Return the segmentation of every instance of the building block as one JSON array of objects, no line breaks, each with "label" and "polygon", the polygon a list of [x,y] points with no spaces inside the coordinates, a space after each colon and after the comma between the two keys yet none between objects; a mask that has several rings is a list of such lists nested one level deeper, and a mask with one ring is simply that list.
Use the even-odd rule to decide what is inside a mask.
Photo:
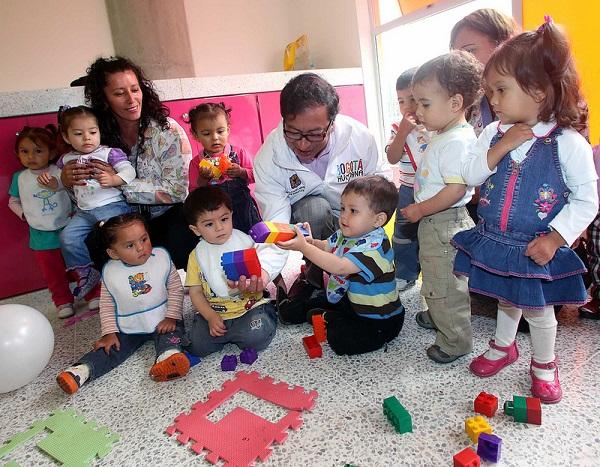
[{"label": "building block", "polygon": [[[301,386],[291,386],[285,382],[274,383],[272,377],[262,377],[256,372],[240,372],[236,373],[235,379],[224,382],[221,390],[209,392],[207,402],[198,402],[192,405],[190,413],[183,413],[176,417],[174,423],[166,429],[167,436],[177,435],[177,440],[181,445],[192,441],[191,450],[197,454],[207,450],[205,460],[213,464],[220,462],[228,466],[252,466],[258,460],[264,461],[270,456],[273,443],[282,444],[287,438],[289,428],[296,430],[302,425],[302,411],[310,410],[314,407],[317,391],[307,391]],[[208,419],[208,415],[240,391],[243,391],[288,410],[287,414],[277,422],[273,423],[241,407],[236,407],[217,422]]]},{"label": "building block", "polygon": [[481,433],[485,433],[492,434],[492,428],[482,416],[478,415],[479,416],[472,417],[465,420],[465,430],[467,434],[473,443],[478,443],[478,438]]},{"label": "building block", "polygon": [[220,179],[231,166],[231,162],[228,157],[224,153],[214,157],[208,158],[201,158],[198,165],[200,169],[205,168],[210,170],[214,179]]},{"label": "building block", "polygon": [[532,398],[513,395],[513,401],[506,401],[504,404],[504,411],[506,415],[513,416],[515,422],[527,423],[541,425],[542,423],[542,417],[541,402],[539,398]]},{"label": "building block", "polygon": [[391,396],[383,400],[383,412],[394,427],[397,432],[403,434],[408,432],[412,432],[412,419],[410,414],[398,400],[395,396]]},{"label": "building block", "polygon": [[237,356],[235,355],[224,355],[221,362],[221,367],[222,371],[235,371],[235,370],[237,366]]},{"label": "building block", "polygon": [[477,455],[482,459],[492,462],[496,463],[500,460],[502,440],[501,438],[493,434],[481,433],[478,440]]},{"label": "building block", "polygon": [[221,265],[225,273],[226,278],[233,281],[239,280],[242,275],[248,278],[254,275],[255,276],[260,277],[262,272],[260,262],[257,255],[256,249],[252,248],[248,249],[222,253],[221,258]]},{"label": "building block", "polygon": [[541,402],[539,398],[526,397],[527,415],[528,423],[532,424],[541,425],[542,423],[542,415]]},{"label": "building block", "polygon": [[480,458],[471,448],[467,447],[458,453],[453,456],[453,463],[454,467],[480,467]]},{"label": "building block", "polygon": [[243,350],[240,355],[240,362],[246,364],[250,365],[256,361],[258,357],[257,351],[253,348],[250,347]]},{"label": "building block", "polygon": [[474,401],[474,411],[485,415],[488,417],[492,418],[495,414],[498,408],[498,398],[491,394],[485,392],[481,392]]},{"label": "building block", "polygon": [[316,314],[312,316],[312,323],[314,335],[318,342],[326,342],[326,325],[322,314]]},{"label": "building block", "polygon": [[306,336],[302,338],[304,347],[308,355],[311,359],[318,358],[322,357],[322,348],[315,336],[311,335],[312,336]]},{"label": "building block", "polygon": [[[249,234],[257,243],[275,243],[289,240],[295,237],[296,233],[294,229],[294,224],[278,223],[266,221],[267,222],[260,222],[256,224],[250,229]],[[298,227],[304,236],[309,236],[308,230],[298,224]]]}]

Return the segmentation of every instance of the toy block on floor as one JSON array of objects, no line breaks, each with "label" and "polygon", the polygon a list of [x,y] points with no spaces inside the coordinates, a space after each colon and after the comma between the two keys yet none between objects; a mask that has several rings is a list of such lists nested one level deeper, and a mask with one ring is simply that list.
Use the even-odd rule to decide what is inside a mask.
[{"label": "toy block on floor", "polygon": [[513,416],[515,422],[526,423],[540,425],[542,424],[542,415],[541,402],[539,398],[534,398],[519,396],[513,396],[513,401],[506,401],[504,404],[504,411],[506,415]]},{"label": "toy block on floor", "polygon": [[478,443],[478,438],[481,433],[485,433],[492,434],[492,428],[482,416],[478,415],[479,416],[472,417],[465,420],[465,430],[467,434],[473,443]]},{"label": "toy block on floor", "polygon": [[221,362],[221,367],[222,371],[233,371],[236,369],[237,365],[237,356],[235,355],[224,355]]},{"label": "toy block on floor", "polygon": [[225,273],[228,280],[237,281],[243,274],[247,279],[254,275],[255,276],[260,277],[262,272],[260,262],[257,255],[256,249],[251,248],[249,249],[232,251],[223,253],[221,257],[221,265]]},{"label": "toy block on floor", "polygon": [[[286,241],[295,237],[296,233],[294,229],[294,224],[277,223],[268,221],[256,223],[250,230],[249,235],[258,243],[273,243]],[[297,226],[304,236],[308,236],[308,231],[303,227],[299,225]]]},{"label": "toy block on floor", "polygon": [[383,412],[394,427],[397,432],[403,434],[408,432],[412,432],[412,419],[410,414],[398,400],[395,396],[391,396],[383,400]]},{"label": "toy block on floor", "polygon": [[501,438],[493,434],[481,433],[478,440],[477,455],[482,459],[492,462],[496,463],[500,460],[502,440]]},{"label": "toy block on floor", "polygon": [[491,394],[485,392],[481,392],[474,401],[474,410],[476,413],[480,413],[489,417],[492,418],[495,414],[498,408],[498,398]]},{"label": "toy block on floor", "polygon": [[257,351],[254,348],[248,347],[241,352],[240,357],[240,362],[245,364],[250,365],[256,361],[258,357]]},{"label": "toy block on floor", "polygon": [[318,358],[322,357],[322,348],[314,335],[309,336],[302,337],[304,347],[308,355],[311,359]]},{"label": "toy block on floor", "polygon": [[467,447],[458,453],[453,456],[453,463],[454,467],[480,467],[480,458],[472,449]]},{"label": "toy block on floor", "polygon": [[318,342],[326,342],[326,325],[322,314],[316,314],[312,316],[312,323],[314,335]]}]

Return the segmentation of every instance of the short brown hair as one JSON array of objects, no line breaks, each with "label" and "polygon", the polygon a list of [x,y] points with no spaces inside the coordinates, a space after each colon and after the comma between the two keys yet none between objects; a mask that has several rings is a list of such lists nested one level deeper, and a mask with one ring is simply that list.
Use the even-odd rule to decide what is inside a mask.
[{"label": "short brown hair", "polygon": [[489,8],[477,10],[458,21],[454,26],[451,32],[450,41],[450,48],[453,49],[456,38],[460,31],[465,28],[471,29],[480,33],[486,36],[497,45],[499,45],[514,35],[520,30],[514,19],[497,10]]},{"label": "short brown hair", "polygon": [[348,183],[343,191],[342,196],[349,193],[355,193],[362,196],[368,200],[369,207],[373,212],[378,213],[382,212],[386,214],[387,218],[384,225],[388,223],[397,207],[398,201],[398,190],[392,182],[379,175],[370,175],[357,178]]},{"label": "short brown hair", "polygon": [[199,187],[191,192],[184,202],[183,207],[184,216],[189,225],[195,225],[200,215],[206,212],[218,210],[221,206],[225,206],[228,210],[233,211],[233,206],[232,201],[228,193],[223,190],[219,187],[215,185],[210,185],[203,187]]}]

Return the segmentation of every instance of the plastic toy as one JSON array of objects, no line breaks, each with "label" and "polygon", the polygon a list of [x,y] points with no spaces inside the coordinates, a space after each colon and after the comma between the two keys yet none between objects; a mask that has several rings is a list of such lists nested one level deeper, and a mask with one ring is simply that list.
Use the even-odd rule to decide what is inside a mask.
[{"label": "plastic toy", "polygon": [[506,401],[504,404],[504,411],[506,415],[513,416],[515,422],[526,423],[540,425],[542,424],[542,415],[541,402],[539,398],[524,397],[513,395],[513,401]]},{"label": "plastic toy", "polygon": [[184,351],[184,353],[190,364],[190,368],[200,363],[201,362],[201,358],[197,356],[193,355],[186,351]]},{"label": "plastic toy", "polygon": [[221,367],[222,371],[235,371],[235,370],[237,366],[237,356],[235,355],[224,355],[221,362]]},{"label": "plastic toy", "polygon": [[73,409],[55,412],[45,420],[35,422],[30,429],[16,435],[10,440],[0,447],[0,458],[4,457],[20,444],[28,441],[46,430],[52,432],[36,444],[39,448],[62,464],[69,465],[89,465],[96,457],[101,458],[105,456],[111,451],[113,444],[119,440],[119,436],[110,432],[106,427],[99,427],[94,421],[88,421],[77,415]]},{"label": "plastic toy", "polygon": [[408,432],[412,432],[412,419],[410,414],[398,400],[395,396],[391,396],[383,400],[383,412],[394,427],[397,432],[403,434]]},{"label": "plastic toy", "polygon": [[223,253],[221,257],[221,265],[228,280],[237,281],[243,275],[248,278],[254,275],[254,276],[261,277],[261,266],[257,254],[256,249],[251,248],[249,249],[232,251]]},{"label": "plastic toy", "polygon": [[246,364],[250,365],[256,361],[258,357],[257,351],[253,348],[250,347],[243,350],[240,355],[240,362]]},{"label": "plastic toy", "polygon": [[315,336],[311,335],[312,336],[307,336],[303,337],[303,344],[306,351],[308,355],[311,359],[318,358],[322,357],[322,348]]},{"label": "plastic toy", "polygon": [[201,158],[198,165],[200,169],[205,168],[210,170],[214,179],[220,179],[225,173],[232,165],[228,157],[224,153],[214,157],[208,158]]},{"label": "plastic toy", "polygon": [[485,392],[481,392],[474,401],[474,410],[476,413],[480,413],[492,418],[495,414],[498,408],[498,398],[491,394]]},{"label": "plastic toy", "polygon": [[[165,430],[170,437],[177,432],[177,441],[183,445],[192,440],[191,450],[198,454],[204,450],[210,451],[204,459],[213,464],[223,460],[227,466],[250,466],[258,459],[265,461],[270,455],[273,442],[281,444],[288,438],[287,428],[298,429],[302,424],[301,411],[313,409],[318,393],[313,390],[308,392],[301,386],[291,386],[285,382],[274,384],[272,378],[268,377],[261,378],[257,372],[247,372],[239,371],[233,380],[224,382],[221,390],[209,393],[207,401],[194,403],[189,414],[183,413],[175,418],[175,423]],[[241,407],[236,407],[216,423],[206,417],[239,391],[244,391],[259,398],[289,410],[287,414],[275,424]]]},{"label": "plastic toy", "polygon": [[502,439],[496,435],[484,433],[481,433],[478,440],[477,455],[481,458],[488,461],[496,463],[500,460],[501,451]]},{"label": "plastic toy", "polygon": [[326,325],[322,314],[316,314],[312,316],[312,323],[314,335],[318,342],[326,342]]},{"label": "plastic toy", "polygon": [[467,434],[470,438],[473,443],[478,443],[478,438],[481,433],[485,433],[492,434],[492,428],[483,417],[478,415],[474,417],[466,419],[465,422],[465,430]]},{"label": "plastic toy", "polygon": [[68,327],[73,325],[79,322],[86,320],[91,317],[99,313],[99,308],[97,309],[89,310],[83,313],[76,315],[73,316],[65,320],[63,327]]},{"label": "plastic toy", "polygon": [[[278,223],[266,221],[267,222],[260,222],[256,224],[250,229],[249,234],[257,243],[275,243],[289,240],[295,237],[296,233],[294,229],[294,224]],[[300,225],[297,225],[304,236],[308,236],[310,232]]]},{"label": "plastic toy", "polygon": [[480,467],[480,458],[472,449],[467,447],[458,453],[453,456],[454,467]]}]

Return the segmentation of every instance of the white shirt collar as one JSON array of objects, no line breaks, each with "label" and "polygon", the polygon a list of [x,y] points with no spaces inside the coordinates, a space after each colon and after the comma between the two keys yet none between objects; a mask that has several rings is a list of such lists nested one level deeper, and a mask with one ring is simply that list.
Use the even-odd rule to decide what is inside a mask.
[{"label": "white shirt collar", "polygon": [[[535,138],[545,138],[558,126],[555,120],[547,122],[538,122],[531,128]],[[503,125],[498,122],[498,131],[503,134],[507,132],[514,124],[507,124]]]}]

